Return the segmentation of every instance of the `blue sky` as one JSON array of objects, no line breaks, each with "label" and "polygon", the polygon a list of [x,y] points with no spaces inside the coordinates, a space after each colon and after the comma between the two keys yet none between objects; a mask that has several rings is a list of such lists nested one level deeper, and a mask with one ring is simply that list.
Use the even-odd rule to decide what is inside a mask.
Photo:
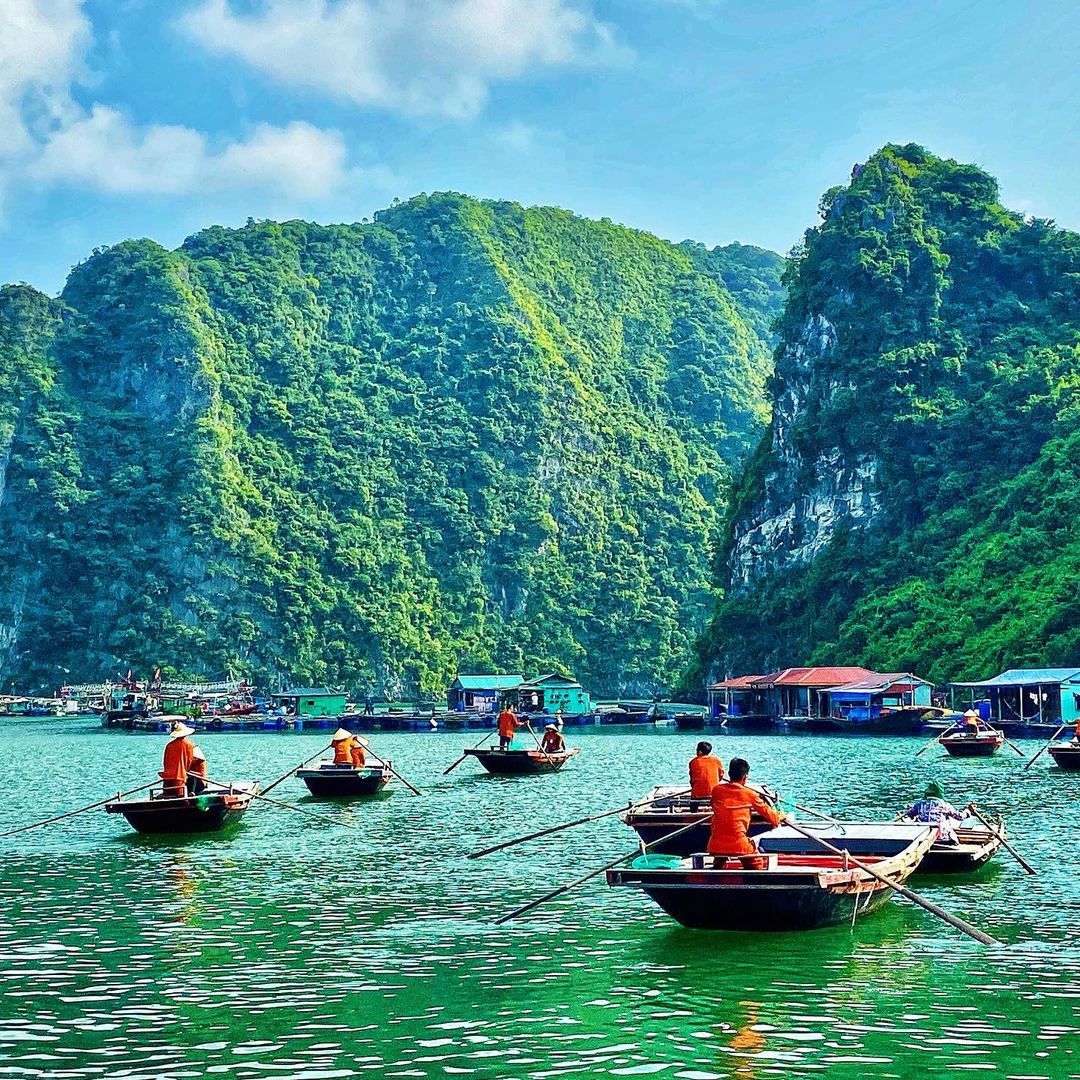
[{"label": "blue sky", "polygon": [[205,224],[242,224],[248,216],[349,222],[417,192],[449,189],[604,216],[677,240],[744,241],[786,251],[815,220],[818,196],[884,143],[916,141],[942,155],[979,163],[999,178],[1006,205],[1080,228],[1080,141],[1077,134],[1080,22],[1075,4],[956,0],[933,3],[820,0],[799,3],[731,0],[169,0],[0,0],[0,278],[58,291],[70,267],[97,246],[146,235],[172,247]]}]

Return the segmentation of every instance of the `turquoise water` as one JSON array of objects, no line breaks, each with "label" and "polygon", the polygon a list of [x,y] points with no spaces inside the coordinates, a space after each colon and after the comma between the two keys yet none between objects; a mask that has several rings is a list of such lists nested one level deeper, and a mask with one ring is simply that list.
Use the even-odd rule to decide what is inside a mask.
[{"label": "turquoise water", "polygon": [[[0,841],[0,1077],[239,1078],[663,1076],[689,1078],[800,1076],[861,1077],[951,1076],[969,1072],[1015,1078],[1080,1076],[1080,951],[1074,942],[1080,914],[1073,812],[1080,781],[1042,759],[1028,772],[1010,751],[983,762],[949,760],[935,747],[914,761],[922,741],[797,737],[717,738],[721,757],[747,756],[757,778],[803,803],[844,815],[890,815],[936,776],[956,803],[972,798],[1005,814],[1017,843],[1042,873],[1031,879],[1004,857],[973,879],[915,881],[928,896],[1006,942],[1001,948],[982,948],[904,901],[856,924],[797,935],[707,934],[680,929],[642,896],[593,882],[504,927],[491,925],[497,915],[634,847],[633,834],[614,818],[472,862],[463,856],[475,847],[621,803],[660,782],[680,782],[697,738],[672,732],[570,732],[568,741],[584,752],[553,777],[490,778],[469,760],[446,778],[440,772],[477,736],[390,734],[371,739],[426,796],[417,799],[403,790],[359,805],[314,803],[294,778],[272,794],[359,828],[330,828],[283,810],[259,806],[227,837],[145,838],[101,810]],[[162,737],[103,732],[87,720],[4,722],[0,831],[148,781],[159,766]],[[270,780],[323,746],[327,733],[203,736],[212,778]]]}]

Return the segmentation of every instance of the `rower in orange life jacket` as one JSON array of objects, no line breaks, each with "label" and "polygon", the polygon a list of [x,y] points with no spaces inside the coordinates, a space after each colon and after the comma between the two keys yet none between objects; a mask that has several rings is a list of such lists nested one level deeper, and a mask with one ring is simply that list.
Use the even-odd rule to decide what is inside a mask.
[{"label": "rower in orange life jacket", "polygon": [[689,763],[690,797],[694,799],[710,799],[713,788],[723,780],[723,762],[712,754],[712,745],[706,741],[702,741],[697,744],[696,755]]},{"label": "rower in orange life jacket", "polygon": [[544,733],[541,740],[541,747],[544,752],[548,754],[562,753],[566,748],[565,739],[555,723],[550,723],[545,726]]},{"label": "rower in orange life jacket", "polygon": [[713,812],[710,837],[707,849],[714,857],[714,868],[723,868],[729,857],[739,858],[744,868],[750,870],[765,869],[765,860],[757,855],[757,845],[747,835],[753,810],[775,827],[786,821],[786,816],[779,813],[760,795],[745,784],[749,771],[749,765],[744,759],[736,758],[729,763],[729,782],[717,784],[710,795]]},{"label": "rower in orange life jacket", "polygon": [[524,726],[516,717],[511,707],[507,704],[499,714],[497,720],[497,726],[499,738],[499,750],[509,750],[511,746],[516,731]]},{"label": "rower in orange life jacket", "polygon": [[360,736],[354,736],[350,751],[351,763],[354,768],[363,768],[366,764],[366,759],[365,748],[367,745],[367,740]]},{"label": "rower in orange life jacket", "polygon": [[159,774],[163,781],[163,798],[180,798],[186,795],[186,783],[195,749],[189,738],[195,731],[179,720],[174,724],[164,751],[162,770]]},{"label": "rower in orange life jacket", "polygon": [[186,786],[189,795],[196,796],[203,794],[207,786],[207,761],[204,753],[200,747],[196,746],[193,749],[192,761],[188,771]]},{"label": "rower in orange life jacket", "polygon": [[334,753],[333,764],[337,766],[353,766],[352,750],[355,744],[355,736],[345,728],[339,728],[331,737],[331,743]]}]

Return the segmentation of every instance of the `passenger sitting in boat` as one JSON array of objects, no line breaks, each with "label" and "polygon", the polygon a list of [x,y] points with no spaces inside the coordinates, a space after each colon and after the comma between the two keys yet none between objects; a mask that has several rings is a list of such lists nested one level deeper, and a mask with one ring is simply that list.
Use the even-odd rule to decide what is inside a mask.
[{"label": "passenger sitting in boat", "polygon": [[189,795],[196,796],[204,793],[207,786],[207,761],[204,753],[200,747],[194,746],[192,753],[192,761],[189,767],[186,782],[186,788]]},{"label": "passenger sitting in boat", "polygon": [[729,782],[716,784],[711,793],[713,813],[710,836],[707,851],[714,856],[713,863],[715,869],[722,869],[730,858],[738,858],[746,870],[764,869],[767,864],[765,859],[757,855],[757,845],[748,836],[751,813],[755,811],[775,828],[786,820],[786,815],[780,814],[757,792],[745,785],[750,770],[748,762],[736,757],[729,764]]},{"label": "passenger sitting in boat", "polygon": [[928,784],[923,798],[917,801],[903,812],[903,817],[909,820],[938,825],[940,838],[943,842],[954,844],[959,842],[955,831],[956,825],[964,820],[964,815],[943,798],[943,789],[937,781],[932,781]]},{"label": "passenger sitting in boat", "polygon": [[360,736],[354,736],[350,752],[352,766],[356,768],[363,768],[366,764],[366,760],[365,747],[368,745],[367,740]]},{"label": "passenger sitting in boat", "polygon": [[541,742],[541,747],[544,752],[548,754],[560,753],[566,750],[565,739],[555,723],[548,723],[545,727],[543,736]]},{"label": "passenger sitting in boat", "polygon": [[963,714],[964,730],[966,735],[973,738],[978,736],[980,728],[980,718],[978,713],[974,710],[968,710]]},{"label": "passenger sitting in boat", "polygon": [[497,726],[499,738],[499,750],[510,750],[516,730],[524,726],[517,718],[510,706],[506,705],[500,712],[497,719]]},{"label": "passenger sitting in boat", "polygon": [[179,720],[173,726],[164,751],[163,768],[159,774],[163,781],[163,798],[183,798],[186,791],[186,783],[195,748],[188,737],[194,734],[194,730]]},{"label": "passenger sitting in boat", "polygon": [[706,741],[702,741],[697,744],[696,755],[689,763],[690,795],[692,799],[710,799],[713,788],[723,780],[723,762],[712,754],[712,744]]},{"label": "passenger sitting in boat", "polygon": [[346,729],[340,727],[331,737],[331,744],[334,752],[333,765],[338,766],[344,766],[353,767],[352,752],[355,740],[352,733]]},{"label": "passenger sitting in boat", "polygon": [[1080,745],[1080,721],[1078,721],[1074,728],[1074,735],[1071,741],[1072,745]]}]

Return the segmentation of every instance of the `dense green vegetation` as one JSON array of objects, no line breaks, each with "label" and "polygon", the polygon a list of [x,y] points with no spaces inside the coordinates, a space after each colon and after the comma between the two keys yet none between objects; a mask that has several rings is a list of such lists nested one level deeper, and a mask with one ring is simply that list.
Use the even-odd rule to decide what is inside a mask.
[{"label": "dense green vegetation", "polygon": [[780,259],[758,249],[675,246],[639,232],[561,212],[440,194],[393,207],[370,224],[326,227],[299,222],[207,229],[171,253],[146,240],[99,251],[73,272],[59,302],[20,287],[5,289],[0,310],[0,451],[11,454],[0,505],[0,672],[26,688],[105,676],[128,666],[194,674],[240,669],[272,683],[291,680],[438,693],[457,670],[570,668],[596,692],[649,691],[683,668],[712,602],[711,559],[733,468],[759,439],[768,415],[764,387],[771,365],[767,327],[778,310]]},{"label": "dense green vegetation", "polygon": [[[809,661],[863,663],[881,670],[914,670],[937,679],[987,675],[1006,666],[1080,663],[1080,519],[1076,514],[1080,451],[1080,237],[1044,220],[1027,220],[999,205],[996,181],[976,167],[939,159],[917,146],[886,146],[844,187],[827,192],[822,201],[823,223],[809,232],[785,272],[790,294],[783,318],[774,393],[779,396],[799,377],[797,347],[809,320],[823,315],[836,330],[836,345],[815,355],[810,389],[783,435],[806,467],[830,450],[873,455],[883,507],[869,528],[838,528],[825,550],[809,565],[786,565],[780,556],[761,581],[728,591],[701,646],[701,666],[712,671],[748,671]],[[775,428],[752,460],[733,500],[726,548],[777,484]]]}]

